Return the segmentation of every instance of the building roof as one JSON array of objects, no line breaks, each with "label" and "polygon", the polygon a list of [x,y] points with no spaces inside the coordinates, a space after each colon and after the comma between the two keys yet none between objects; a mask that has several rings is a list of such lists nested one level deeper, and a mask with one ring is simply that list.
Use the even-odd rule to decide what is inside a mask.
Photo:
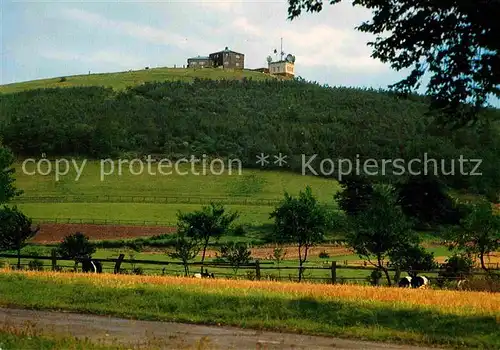
[{"label": "building roof", "polygon": [[210,58],[207,56],[199,56],[195,57],[191,57],[187,59],[190,60],[203,60],[201,59],[206,60]]},{"label": "building roof", "polygon": [[231,50],[228,49],[228,47],[225,47],[225,49],[220,51],[211,53],[212,54],[224,53],[229,52],[236,53],[234,54],[245,55],[242,53]]},{"label": "building roof", "polygon": [[291,62],[285,60],[282,60],[278,61],[274,61],[269,63],[269,64],[282,63],[286,63],[293,64],[295,63]]}]

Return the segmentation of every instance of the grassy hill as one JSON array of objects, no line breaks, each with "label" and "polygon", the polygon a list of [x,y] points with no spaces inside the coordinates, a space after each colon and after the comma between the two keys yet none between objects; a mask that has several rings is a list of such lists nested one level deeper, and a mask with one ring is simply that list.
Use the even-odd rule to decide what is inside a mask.
[{"label": "grassy hill", "polygon": [[[202,175],[203,169],[197,169],[200,175],[191,174],[183,175],[178,174],[164,175],[144,172],[140,175],[132,175],[127,167],[120,176],[118,171],[101,181],[100,175],[101,167],[98,161],[87,163],[83,169],[81,177],[76,180],[76,172],[72,170],[56,181],[54,172],[48,175],[27,175],[37,168],[33,165],[28,165],[24,173],[20,161],[16,165],[16,184],[25,193],[14,201],[22,210],[35,219],[70,219],[88,222],[92,219],[114,221],[156,221],[175,224],[177,210],[188,211],[197,209],[213,200],[225,203],[229,209],[241,212],[241,222],[258,225],[269,222],[269,214],[274,208],[275,203],[282,199],[285,191],[295,195],[309,184],[322,203],[333,205],[333,195],[339,189],[337,181],[313,176],[302,176],[298,174],[245,169],[240,173],[236,172],[219,175],[210,174]],[[180,165],[180,172],[187,172],[192,169],[189,165]],[[53,161],[52,170],[56,166]]]},{"label": "grassy hill", "polygon": [[[80,75],[36,80],[24,82],[0,85],[0,93],[11,93],[35,89],[86,86],[96,86],[109,87],[118,90],[122,90],[130,86],[139,85],[146,82],[159,81],[180,81],[189,82],[194,80],[194,78],[219,79],[237,79],[247,78],[255,80],[277,79],[274,77],[263,73],[246,70],[236,70],[232,69],[226,70],[211,68],[198,69],[176,68],[151,68],[153,69],[110,73]],[[65,81],[60,80],[65,77]]]},{"label": "grassy hill", "polygon": [[[378,181],[398,183],[407,179],[409,175],[391,176],[391,166],[383,169],[383,160],[403,159],[407,161],[425,157],[445,161],[446,170],[461,157],[468,159],[482,159],[481,176],[452,175],[440,178],[453,189],[478,194],[498,193],[500,186],[499,170],[500,142],[497,129],[486,124],[454,132],[437,128],[426,114],[427,106],[423,98],[401,99],[385,91],[345,88],[329,88],[309,82],[277,80],[259,72],[207,69],[152,69],[140,71],[69,77],[62,83],[59,78],[1,86],[0,99],[0,137],[21,162],[25,158],[40,158],[43,152],[51,159],[72,157],[89,159],[88,174],[76,184],[69,175],[57,183],[52,176],[19,178],[19,183],[28,196],[64,195],[68,198],[62,203],[36,203],[32,200],[19,204],[33,217],[44,217],[170,220],[181,207],[189,210],[200,205],[187,198],[215,198],[280,199],[284,189],[295,193],[310,183],[324,202],[329,202],[338,186],[335,180],[340,174],[338,159],[348,160],[352,164],[369,160],[377,161]],[[196,177],[163,178],[128,176],[103,182],[89,177],[97,176],[98,170],[92,160],[107,158],[132,159],[154,153],[173,160],[190,156],[240,160],[245,170],[245,177]],[[75,198],[94,195],[168,197],[182,197],[186,199],[175,204],[160,203],[156,200],[128,205],[130,199],[98,200]],[[232,201],[231,206],[244,209],[247,223],[266,222],[272,205],[245,207]],[[262,153],[269,157],[270,163],[262,168],[256,163],[256,156]],[[281,153],[287,157],[284,166],[273,164],[274,157]],[[303,163],[312,157],[317,157],[309,166],[319,174],[315,177]],[[355,167],[350,170],[354,174],[366,172]],[[490,116],[498,118],[498,111],[488,111]],[[465,171],[471,171],[473,166],[465,164]],[[280,171],[269,174],[261,169]],[[423,164],[412,169],[422,170]]]}]

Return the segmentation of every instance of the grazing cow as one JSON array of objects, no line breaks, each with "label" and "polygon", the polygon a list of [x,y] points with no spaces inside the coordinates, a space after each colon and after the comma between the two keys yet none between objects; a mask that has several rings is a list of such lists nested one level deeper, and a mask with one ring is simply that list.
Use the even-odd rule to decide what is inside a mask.
[{"label": "grazing cow", "polygon": [[398,286],[404,288],[410,288],[411,286],[412,278],[410,276],[406,276],[399,281]]},{"label": "grazing cow", "polygon": [[457,281],[457,289],[460,290],[466,290],[468,287],[468,280],[464,279]]},{"label": "grazing cow", "polygon": [[412,288],[424,288],[428,286],[429,284],[429,279],[425,276],[416,276],[411,279],[411,284]]},{"label": "grazing cow", "polygon": [[102,273],[102,264],[98,261],[87,259],[82,261],[82,271],[88,273],[86,272],[98,273]]},{"label": "grazing cow", "polygon": [[215,278],[214,273],[208,273],[208,271],[209,270],[205,269],[205,272],[199,273],[195,273],[194,276],[196,278]]}]

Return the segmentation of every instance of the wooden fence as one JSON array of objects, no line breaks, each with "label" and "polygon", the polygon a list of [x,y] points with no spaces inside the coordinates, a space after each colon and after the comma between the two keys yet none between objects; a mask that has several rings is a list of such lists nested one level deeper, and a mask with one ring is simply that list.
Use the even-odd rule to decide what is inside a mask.
[{"label": "wooden fence", "polygon": [[[367,281],[367,277],[338,277],[338,272],[344,270],[353,270],[370,272],[377,269],[372,266],[364,266],[342,265],[336,261],[332,261],[322,266],[309,266],[303,267],[303,271],[312,271],[321,270],[327,273],[328,277],[312,277],[304,278],[304,280],[320,280],[327,283],[335,284],[341,281],[347,281],[360,280]],[[166,267],[170,265],[178,267],[177,274],[181,272],[182,263],[178,261],[136,260],[138,259],[125,259],[125,254],[119,254],[118,258],[112,258],[102,259],[96,258],[91,260],[102,262],[103,266],[103,270],[111,270],[114,274],[118,274],[122,272],[122,264],[127,264],[154,265],[156,268],[152,270],[158,271],[158,266],[163,266],[162,274],[165,274]],[[249,263],[239,266],[239,270],[253,270],[252,279],[261,280],[264,272],[267,271],[277,272],[294,270],[298,272],[299,266],[278,266],[275,262],[255,260]],[[43,264],[50,267],[52,271],[59,271],[60,267],[58,261],[74,262],[74,259],[58,257],[54,249],[51,256],[21,255],[20,259],[24,260],[28,259],[30,260],[49,261],[49,264]],[[205,262],[202,266],[206,268],[227,269],[233,269],[232,265],[228,263],[218,262]],[[15,254],[0,254],[0,258],[16,259],[19,257]],[[414,271],[430,275],[437,274],[444,270],[434,270],[432,271]],[[187,264],[191,267],[202,267],[201,262],[194,262]],[[478,276],[487,274],[483,271],[474,271],[473,275]],[[234,275],[229,273],[217,273],[219,277]],[[387,268],[392,274],[397,271],[393,268]],[[22,263],[21,266],[27,266],[30,264]],[[291,279],[290,275],[282,279]],[[104,264],[108,264],[108,268],[104,268]],[[110,263],[112,267],[109,267]]]},{"label": "wooden fence", "polygon": [[180,196],[154,196],[110,195],[71,195],[57,196],[51,195],[45,196],[22,196],[12,199],[12,203],[144,203],[167,204],[196,204],[207,205],[213,202],[224,204],[259,206],[274,206],[280,203],[280,199],[253,198],[232,196],[230,197]]},{"label": "wooden fence", "polygon": [[176,227],[178,222],[170,221],[141,220],[133,220],[111,219],[80,218],[39,218],[33,217],[31,221],[35,224],[85,224],[108,225],[119,225],[142,226],[149,226],[172,227]]}]

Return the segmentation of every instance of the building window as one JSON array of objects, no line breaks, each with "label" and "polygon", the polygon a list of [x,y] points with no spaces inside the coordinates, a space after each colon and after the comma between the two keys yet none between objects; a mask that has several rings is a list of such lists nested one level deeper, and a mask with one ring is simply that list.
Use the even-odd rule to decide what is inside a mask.
[{"label": "building window", "polygon": [[227,65],[230,63],[227,61],[225,61],[224,64]]},{"label": "building window", "polygon": [[236,66],[239,66],[239,64],[240,63],[236,62]]},{"label": "building window", "polygon": [[240,55],[236,55],[236,59],[239,59],[240,57]]}]

